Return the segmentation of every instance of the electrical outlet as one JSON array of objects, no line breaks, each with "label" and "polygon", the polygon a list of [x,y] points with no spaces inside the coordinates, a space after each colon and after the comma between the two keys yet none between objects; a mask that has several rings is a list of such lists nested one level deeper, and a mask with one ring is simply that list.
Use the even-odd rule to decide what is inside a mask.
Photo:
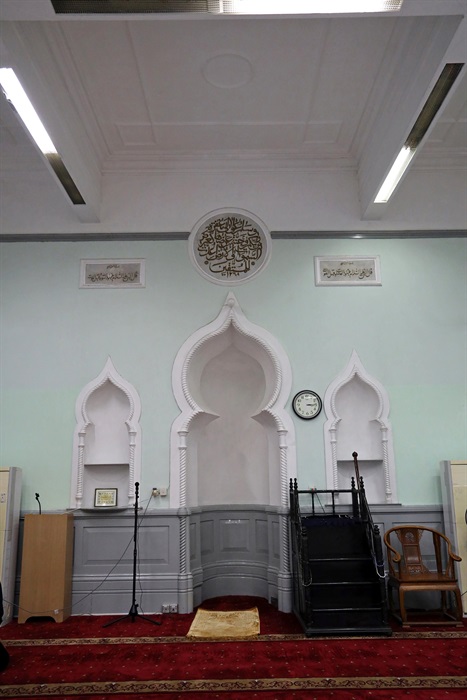
[{"label": "electrical outlet", "polygon": [[156,497],[160,495],[160,491],[157,487],[153,487],[152,492],[152,496],[154,496]]},{"label": "electrical outlet", "polygon": [[170,611],[170,607],[172,607],[168,604],[162,604],[162,613],[169,613]]},{"label": "electrical outlet", "polygon": [[178,613],[178,604],[170,604],[170,612],[173,613]]}]

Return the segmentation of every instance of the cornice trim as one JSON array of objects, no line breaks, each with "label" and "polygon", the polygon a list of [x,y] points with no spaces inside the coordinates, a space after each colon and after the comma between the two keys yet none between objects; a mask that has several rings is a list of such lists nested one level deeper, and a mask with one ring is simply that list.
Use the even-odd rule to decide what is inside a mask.
[{"label": "cornice trim", "polygon": [[[342,231],[271,231],[271,239],[401,239],[467,238],[467,229],[440,229],[436,230],[380,230],[370,231],[364,230]],[[62,242],[94,242],[117,241],[159,241],[188,240],[189,232],[158,233],[150,232],[136,232],[134,233],[60,233],[56,234],[46,233],[22,234],[0,234],[0,243],[11,243]]]}]

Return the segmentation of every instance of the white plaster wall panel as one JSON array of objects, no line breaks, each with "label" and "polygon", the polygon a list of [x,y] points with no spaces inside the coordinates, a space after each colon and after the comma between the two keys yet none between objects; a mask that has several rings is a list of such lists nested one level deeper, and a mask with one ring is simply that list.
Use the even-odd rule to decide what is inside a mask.
[{"label": "white plaster wall panel", "polygon": [[[193,178],[190,173],[173,171],[163,165],[155,172],[151,169],[144,173],[137,165],[131,176],[107,173],[103,175],[100,224],[86,224],[86,233],[183,233],[188,236],[194,224],[207,212],[218,208],[220,202],[255,212],[267,225],[271,232],[318,231],[428,231],[465,229],[467,210],[464,193],[467,188],[467,177],[465,169],[441,172],[415,164],[380,221],[362,222],[359,207],[356,171],[348,168],[339,173],[331,167],[311,169],[298,160],[293,171],[283,172],[281,160],[276,160],[273,166],[255,163],[245,172],[238,172],[211,159]],[[0,210],[0,230],[12,234],[32,234],[45,231],[51,234],[76,234],[79,225],[64,198],[57,199],[57,186],[47,173],[32,172],[20,179],[12,172],[2,175],[2,206]]]},{"label": "white plaster wall panel", "polygon": [[[366,496],[370,504],[382,503],[386,502],[385,484],[383,472],[383,464],[382,460],[364,460],[359,463],[359,472],[364,482]],[[346,490],[350,488],[351,484],[351,479],[355,477],[355,470],[353,461],[349,460],[339,460],[338,465],[337,488]],[[350,503],[351,499],[350,494],[340,496],[340,502],[345,503]]]},{"label": "white plaster wall panel", "polygon": [[[467,580],[467,461],[454,460],[450,461],[446,460],[441,462],[441,479],[444,521],[445,532],[452,544],[455,553],[462,557],[462,561],[455,564],[460,589],[462,594],[466,590]],[[467,616],[467,602],[465,594],[463,600],[463,608],[464,616]]]},{"label": "white plaster wall panel", "polygon": [[[453,501],[453,505],[455,516],[455,524],[457,536],[457,554],[462,557],[462,561],[458,564],[459,580],[462,594],[465,592],[467,584],[467,461],[462,464],[452,464]],[[467,615],[467,601],[464,596],[463,603],[464,614]]]},{"label": "white plaster wall panel", "polygon": [[198,505],[223,504],[236,503],[240,504],[269,503],[269,471],[267,439],[264,429],[253,420],[240,416],[223,415],[207,426],[199,436],[198,451],[198,484],[199,490]]},{"label": "white plaster wall panel", "polygon": [[127,503],[128,485],[128,462],[121,464],[114,462],[100,464],[85,464],[83,470],[83,502],[88,508],[94,505],[96,488],[117,488],[117,507],[126,507]]},{"label": "white plaster wall panel", "polygon": [[[324,428],[324,440],[326,464],[326,479],[327,489],[350,489],[352,477],[357,479],[352,456],[357,452],[358,464],[361,464],[360,475],[364,480],[365,491],[369,503],[397,502],[397,491],[392,429],[389,419],[390,406],[388,393],[383,385],[366,371],[356,351],[353,350],[348,364],[327,387],[323,401],[326,417]],[[350,502],[351,494],[342,494],[341,498],[342,502]]]},{"label": "white plaster wall panel", "polygon": [[128,398],[120,389],[107,380],[99,389],[91,394],[87,403],[87,413],[90,421],[90,425],[86,433],[86,439],[84,459],[85,464],[96,464],[129,463],[129,448],[128,429],[126,422],[131,410]]},{"label": "white plaster wall panel", "polygon": [[[262,329],[248,322],[242,313],[233,294],[229,294],[226,302],[215,320],[194,333],[180,349],[173,366],[172,379],[174,394],[182,412],[172,425],[171,452],[171,503],[196,505],[189,488],[195,478],[198,485],[198,501],[204,504],[215,504],[219,498],[233,502],[246,503],[260,496],[265,503],[271,492],[269,481],[280,483],[280,490],[274,490],[285,503],[288,491],[287,475],[280,473],[284,467],[287,472],[294,460],[292,445],[292,425],[283,407],[290,390],[290,368],[287,357],[275,339]],[[226,481],[234,491],[214,489],[209,492],[209,501],[203,492],[209,490],[217,469],[223,469],[224,452],[230,445],[236,457],[228,466],[238,478]],[[277,454],[282,453],[278,471],[278,462],[269,460],[266,436],[263,432],[261,417],[263,413],[273,419],[269,424],[265,423],[270,440],[275,439]],[[246,451],[254,448],[262,460],[254,469],[245,464]],[[223,357],[224,364],[214,361],[212,387],[209,373],[203,371],[221,350],[229,352]],[[202,411],[196,399],[205,406],[209,401],[201,389],[204,381],[204,390],[215,404]],[[237,391],[237,381],[241,387],[251,384],[256,390]],[[279,446],[279,435],[283,429],[284,444]],[[254,404],[245,406],[244,394]],[[220,407],[225,415],[216,419]],[[215,460],[210,469],[209,453]],[[258,436],[265,435],[262,448]],[[242,491],[244,482],[248,484],[248,492]],[[254,422],[249,418],[259,409]],[[210,439],[200,440],[200,435],[207,435]],[[263,394],[263,405],[256,405]],[[237,432],[226,421],[234,422]],[[196,452],[195,464],[189,461]],[[191,380],[192,361],[195,376]],[[255,360],[265,361],[264,367]],[[202,353],[206,358],[206,365],[202,361]],[[243,467],[244,473],[237,473]]]},{"label": "white plaster wall panel", "polygon": [[[93,488],[119,487],[117,508],[132,506],[135,489],[135,483],[140,481],[141,465],[141,430],[139,422],[141,414],[141,402],[136,389],[117,372],[109,356],[100,374],[82,388],[75,402],[75,428],[73,438],[71,487],[70,502],[72,508],[94,508]],[[100,484],[96,481],[101,475],[104,481]],[[124,473],[126,467],[126,479]]]},{"label": "white plaster wall panel", "polygon": [[264,373],[259,363],[250,356],[230,345],[205,365],[200,382],[200,391],[202,395],[202,405],[207,406],[209,411],[220,416],[205,427],[198,440],[198,467],[199,505],[214,503],[268,503],[269,491],[269,472],[267,460],[267,442],[263,428],[249,417],[258,411],[264,403],[265,388]]},{"label": "white plaster wall panel", "polygon": [[336,395],[335,403],[337,412],[341,419],[337,429],[337,459],[347,461],[352,461],[352,452],[357,451],[360,462],[364,460],[382,460],[383,456],[380,427],[376,419],[379,412],[379,404],[378,397],[373,389],[356,376],[341,388]]},{"label": "white plaster wall panel", "polygon": [[[229,409],[231,413],[258,412],[264,402],[265,388],[265,381],[264,372],[260,364],[251,355],[237,349],[231,342],[221,353],[214,357],[204,366],[200,389],[206,405],[215,413],[220,413]],[[230,340],[234,334],[229,333]]]}]

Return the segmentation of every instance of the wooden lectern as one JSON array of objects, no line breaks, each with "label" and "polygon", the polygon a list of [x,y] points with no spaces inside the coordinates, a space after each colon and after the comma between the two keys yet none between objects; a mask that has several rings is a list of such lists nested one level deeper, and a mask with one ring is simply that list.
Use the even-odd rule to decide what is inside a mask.
[{"label": "wooden lectern", "polygon": [[73,546],[73,514],[26,514],[24,520],[18,623],[24,623],[29,617],[52,617],[57,622],[63,622],[71,613]]}]

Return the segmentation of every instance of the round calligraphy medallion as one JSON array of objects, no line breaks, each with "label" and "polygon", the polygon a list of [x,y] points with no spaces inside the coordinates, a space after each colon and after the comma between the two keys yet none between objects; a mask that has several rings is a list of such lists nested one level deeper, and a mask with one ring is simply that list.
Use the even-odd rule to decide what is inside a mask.
[{"label": "round calligraphy medallion", "polygon": [[269,232],[263,222],[251,213],[243,210],[233,210],[219,209],[211,212],[198,221],[189,236],[189,253],[194,266],[201,275],[215,283],[227,286],[239,285],[251,279],[262,271],[269,261],[271,252],[271,240]]}]

